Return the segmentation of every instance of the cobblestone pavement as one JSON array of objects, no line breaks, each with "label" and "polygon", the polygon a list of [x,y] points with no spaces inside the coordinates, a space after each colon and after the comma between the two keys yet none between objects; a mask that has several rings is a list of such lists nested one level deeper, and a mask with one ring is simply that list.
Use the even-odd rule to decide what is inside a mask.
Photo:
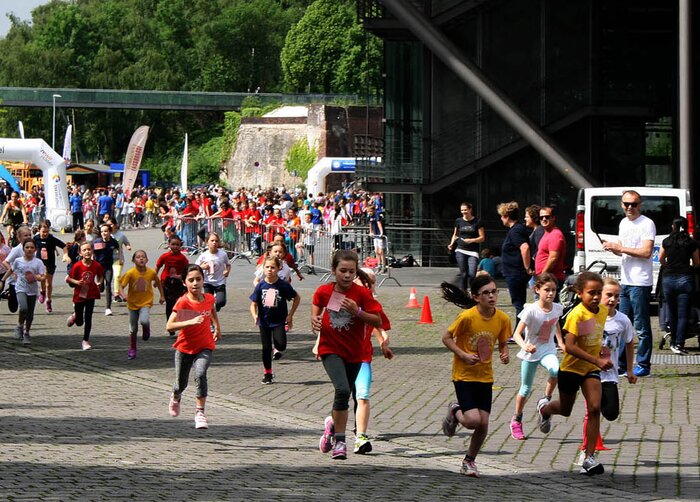
[{"label": "cobblestone pavement", "polygon": [[[224,334],[209,372],[208,431],[195,431],[193,424],[194,399],[191,386],[183,396],[183,416],[173,419],[168,416],[167,403],[173,372],[171,341],[164,331],[164,307],[155,305],[152,314],[153,337],[147,342],[139,341],[138,359],[127,361],[128,321],[125,304],[116,304],[114,317],[104,317],[104,301],[96,311],[91,351],[80,351],[81,330],[64,326],[72,305],[60,272],[53,313],[49,315],[38,305],[31,348],[20,347],[10,334],[16,319],[0,304],[0,317],[5,333],[0,340],[0,380],[5,391],[0,399],[0,439],[2,443],[0,491],[1,499],[83,500],[132,499],[151,500],[265,500],[283,497],[288,500],[446,500],[458,497],[509,500],[589,500],[599,498],[630,500],[700,500],[700,441],[698,432],[700,367],[662,350],[664,361],[636,385],[621,384],[622,414],[616,422],[602,422],[604,442],[611,450],[599,454],[607,473],[591,478],[579,475],[574,461],[580,445],[583,404],[579,403],[570,419],[555,417],[552,431],[546,437],[536,429],[534,399],[527,404],[524,424],[527,441],[511,440],[508,427],[519,382],[519,364],[495,365],[494,402],[488,438],[478,459],[481,479],[464,478],[457,473],[470,435],[463,430],[450,440],[440,433],[440,422],[453,392],[450,380],[451,356],[440,342],[440,335],[459,310],[440,301],[436,287],[441,279],[451,279],[453,270],[402,269],[394,272],[403,287],[387,282],[378,295],[393,323],[391,344],[397,355],[393,361],[375,359],[370,433],[375,450],[367,456],[349,454],[348,461],[333,461],[318,451],[318,439],[332,400],[332,388],[321,365],[311,357],[310,299],[319,282],[316,276],[294,284],[303,298],[284,358],[275,363],[276,384],[261,386],[260,343],[248,310],[253,266],[241,260],[234,263],[229,285],[229,303],[221,313]],[[418,325],[419,309],[405,309],[410,286],[417,286],[419,301],[429,294],[435,325]],[[161,237],[158,231],[129,232],[134,248],[146,248],[154,265]],[[506,293],[501,295],[500,306],[511,313]],[[544,374],[538,375],[539,393],[544,385]],[[691,352],[698,356],[697,341],[692,341]]]}]

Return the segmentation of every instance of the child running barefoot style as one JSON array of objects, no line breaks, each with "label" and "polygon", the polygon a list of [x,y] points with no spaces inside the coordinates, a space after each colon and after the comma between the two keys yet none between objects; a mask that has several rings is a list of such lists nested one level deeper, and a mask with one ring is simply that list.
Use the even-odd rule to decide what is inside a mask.
[{"label": "child running barefoot style", "polygon": [[[287,345],[287,338],[285,324],[291,329],[293,325],[293,316],[300,302],[300,297],[291,284],[279,278],[278,273],[282,264],[279,258],[270,256],[263,261],[262,268],[264,273],[263,280],[258,283],[250,297],[251,303],[250,310],[255,323],[259,328],[262,346],[262,355],[264,370],[262,384],[273,384],[272,360],[274,351],[274,359],[280,359]],[[287,304],[289,300],[293,301],[290,312],[287,311]]]},{"label": "child running barefoot style", "polygon": [[75,324],[79,326],[85,325],[82,343],[82,350],[89,350],[93,347],[89,342],[92,324],[92,319],[95,303],[100,297],[100,289],[105,273],[103,267],[93,259],[94,252],[92,243],[84,242],[80,248],[81,260],[72,266],[66,281],[74,287],[73,292],[74,313],[67,319],[67,326],[71,327]]},{"label": "child running barefoot style", "polygon": [[150,339],[150,309],[153,305],[154,295],[153,287],[159,290],[160,295],[159,304],[165,303],[163,288],[156,272],[152,269],[147,267],[148,259],[146,252],[142,250],[138,250],[133,254],[132,261],[135,267],[126,272],[119,280],[119,289],[117,293],[123,298],[122,290],[128,286],[127,303],[129,314],[130,336],[130,346],[126,355],[129,360],[136,358],[138,325],[142,325],[142,337],[144,341]]},{"label": "child running barefoot style", "polygon": [[568,314],[564,327],[564,332],[566,350],[560,366],[558,377],[559,399],[550,401],[542,397],[537,404],[539,429],[546,434],[551,428],[551,415],[570,416],[579,388],[585,398],[588,418],[585,458],[580,473],[588,475],[603,474],[604,466],[599,463],[594,454],[600,427],[601,391],[601,377],[600,370],[608,370],[614,368],[609,350],[602,350],[603,334],[609,309],[601,304],[603,280],[596,272],[584,271],[577,276],[574,288],[582,302]]},{"label": "child running barefoot style", "polygon": [[[180,330],[173,346],[175,350],[175,379],[169,403],[169,414],[174,417],[179,416],[181,396],[188,384],[190,371],[194,368],[196,389],[196,408],[194,420],[196,429],[208,429],[208,422],[205,412],[205,405],[208,392],[207,370],[211,362],[213,352],[220,337],[220,326],[215,307],[215,299],[213,295],[204,292],[204,272],[199,265],[191,264],[185,268],[182,275],[187,291],[176,303],[166,326],[169,331]],[[213,334],[210,328],[213,324]]]},{"label": "child running barefoot style", "polygon": [[39,233],[34,236],[34,241],[37,247],[37,256],[44,264],[46,268],[46,276],[41,285],[41,290],[39,294],[39,303],[45,303],[46,312],[51,314],[52,310],[53,277],[56,270],[56,252],[57,248],[65,249],[66,244],[50,233],[50,226],[48,222],[44,220],[39,226]]},{"label": "child running barefoot style", "polygon": [[231,267],[226,252],[220,248],[221,239],[217,233],[210,233],[206,240],[207,250],[201,254],[196,260],[196,264],[200,265],[205,274],[204,283],[204,291],[215,296],[216,302],[216,311],[218,312],[225,306],[227,301],[226,290],[226,280],[230,272]]},{"label": "child running barefoot style", "polygon": [[335,277],[335,282],[320,286],[314,294],[312,309],[312,329],[319,334],[318,343],[314,348],[316,357],[321,360],[335,390],[332,415],[326,418],[324,432],[319,443],[319,448],[322,453],[332,452],[332,459],[347,459],[346,432],[350,396],[362,363],[363,349],[365,334],[365,323],[378,328],[381,324],[381,306],[373,297],[369,290],[352,282],[359,275],[367,285],[368,279],[358,266],[358,255],[350,250],[339,250],[333,255],[331,272]]},{"label": "child running barefoot style", "polygon": [[15,288],[19,309],[19,315],[16,333],[21,336],[22,345],[27,346],[31,343],[30,333],[39,289],[39,283],[45,279],[46,269],[42,261],[36,258],[36,245],[33,240],[27,240],[21,245],[25,255],[13,261],[11,269],[5,272],[4,280],[12,273],[15,279]]},{"label": "child running barefoot style", "polygon": [[448,404],[447,416],[443,421],[443,432],[449,437],[454,436],[458,424],[473,431],[469,446],[461,467],[461,473],[467,476],[480,477],[475,460],[487,435],[492,402],[493,371],[492,364],[493,347],[498,343],[499,357],[502,364],[509,364],[509,355],[507,342],[511,332],[511,324],[509,316],[496,308],[498,289],[491,276],[484,274],[475,277],[470,283],[471,299],[466,292],[449,283],[442,283],[443,296],[446,300],[465,308],[448,328],[442,338],[444,345],[454,353],[452,375],[457,401]]},{"label": "child running barefoot style", "polygon": [[[189,265],[189,261],[187,257],[181,253],[182,240],[176,235],[170,237],[168,242],[169,250],[162,254],[158,259],[156,265],[156,273],[160,272],[161,266],[163,269],[160,278],[164,293],[165,299],[166,322],[170,317],[173,308],[176,302],[186,291],[182,278],[182,274],[185,268]],[[175,331],[169,331],[170,336],[175,336]]]},{"label": "child running barefoot style", "polygon": [[512,338],[522,348],[516,356],[521,359],[521,386],[516,397],[515,412],[510,424],[511,436],[517,440],[525,440],[522,424],[523,410],[526,403],[533,391],[533,383],[537,368],[540,364],[548,373],[548,378],[545,390],[545,397],[550,401],[557,382],[557,377],[559,369],[559,361],[556,354],[557,345],[564,351],[564,346],[559,325],[559,320],[563,312],[562,304],[554,303],[557,291],[557,280],[551,273],[543,273],[535,278],[534,289],[539,298],[536,302],[526,305],[524,310],[518,316],[521,321],[517,326]]}]

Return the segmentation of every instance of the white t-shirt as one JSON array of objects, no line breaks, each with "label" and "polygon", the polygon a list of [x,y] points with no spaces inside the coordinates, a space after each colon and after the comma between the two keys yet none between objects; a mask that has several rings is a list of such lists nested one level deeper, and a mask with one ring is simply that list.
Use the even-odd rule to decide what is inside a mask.
[{"label": "white t-shirt", "polygon": [[38,295],[40,282],[34,276],[38,274],[46,274],[46,269],[42,261],[35,257],[28,261],[22,257],[15,260],[12,264],[12,269],[17,277],[15,285],[16,292],[20,293],[24,293],[30,296],[34,296]]},{"label": "white t-shirt", "polygon": [[[619,239],[623,247],[634,248],[642,248],[644,241],[654,241],[656,234],[655,222],[641,214],[639,217],[632,221],[627,218],[623,218],[619,225]],[[647,259],[634,257],[623,253],[621,264],[621,284],[632,286],[653,286],[653,267],[651,258]]]},{"label": "white t-shirt", "polygon": [[[13,264],[16,260],[24,255],[22,244],[19,244],[12,248],[10,252],[7,256],[6,260],[10,265],[11,269]],[[11,275],[7,279],[7,284],[15,284],[16,282],[13,276]]]},{"label": "white t-shirt", "polygon": [[303,238],[303,245],[315,246],[316,240],[315,227],[313,223],[305,221],[301,223],[301,231]]},{"label": "white t-shirt", "polygon": [[517,357],[526,361],[538,361],[546,355],[556,353],[556,344],[555,340],[556,326],[563,312],[562,304],[554,303],[550,312],[546,312],[540,308],[538,303],[526,304],[518,317],[525,325],[523,336],[525,343],[534,345],[537,350],[533,353],[529,353],[522,349],[518,352]]},{"label": "white t-shirt", "polygon": [[608,316],[605,325],[602,346],[610,350],[610,357],[613,364],[613,368],[600,372],[601,382],[611,382],[618,383],[618,361],[619,355],[625,345],[633,340],[635,331],[629,318],[623,313],[616,311],[613,317]]},{"label": "white t-shirt", "polygon": [[210,253],[208,250],[199,255],[195,263],[200,266],[204,263],[208,263],[209,267],[208,270],[204,270],[204,283],[208,285],[215,286],[223,285],[226,281],[224,273],[228,264],[228,257],[225,251],[220,249],[214,254]]}]

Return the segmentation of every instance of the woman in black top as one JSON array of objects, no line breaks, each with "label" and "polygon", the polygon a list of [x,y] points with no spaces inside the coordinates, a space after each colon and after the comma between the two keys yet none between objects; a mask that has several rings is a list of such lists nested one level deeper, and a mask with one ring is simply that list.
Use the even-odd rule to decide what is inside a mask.
[{"label": "woman in black top", "polygon": [[684,348],[690,302],[690,298],[694,290],[694,267],[700,266],[700,257],[697,244],[689,235],[687,231],[688,221],[683,217],[679,217],[673,220],[671,234],[663,240],[659,255],[659,260],[662,267],[662,283],[664,298],[667,305],[667,317],[674,340],[670,349],[677,354],[687,354]]},{"label": "woman in black top", "polygon": [[455,255],[460,272],[461,280],[460,286],[463,290],[468,291],[471,279],[475,277],[480,256],[479,253],[479,244],[485,241],[485,230],[481,221],[473,215],[473,206],[467,202],[463,202],[460,207],[462,217],[455,219],[455,225],[454,232],[448,247],[450,251],[455,251]]}]

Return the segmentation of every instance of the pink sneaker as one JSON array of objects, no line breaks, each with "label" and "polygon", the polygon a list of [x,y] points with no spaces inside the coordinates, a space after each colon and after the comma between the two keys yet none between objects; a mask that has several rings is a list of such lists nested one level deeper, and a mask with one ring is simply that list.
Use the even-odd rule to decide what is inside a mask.
[{"label": "pink sneaker", "polygon": [[332,453],[332,459],[343,460],[347,459],[347,450],[346,443],[342,441],[337,441],[333,448]]},{"label": "pink sneaker", "polygon": [[50,300],[46,300],[46,312],[48,313],[52,313],[52,301]]},{"label": "pink sneaker", "polygon": [[510,423],[510,427],[511,433],[512,438],[518,440],[524,440],[525,438],[522,427],[522,423],[514,419],[512,419]]},{"label": "pink sneaker", "polygon": [[174,396],[172,395],[171,395],[169,403],[169,412],[172,417],[177,417],[180,413],[180,400],[176,400]]},{"label": "pink sneaker", "polygon": [[38,299],[39,303],[43,304],[45,300],[45,292],[41,290]]},{"label": "pink sneaker", "polygon": [[319,448],[322,453],[328,453],[333,447],[335,436],[334,425],[332,417],[328,415],[324,422],[324,432],[320,439],[319,444]]},{"label": "pink sneaker", "polygon": [[67,325],[68,327],[72,327],[75,323],[76,319],[76,314],[74,313],[70,315],[67,320]]},{"label": "pink sneaker", "polygon": [[129,348],[128,351],[127,356],[129,360],[132,360],[136,358],[137,354],[137,350],[134,348]]}]

